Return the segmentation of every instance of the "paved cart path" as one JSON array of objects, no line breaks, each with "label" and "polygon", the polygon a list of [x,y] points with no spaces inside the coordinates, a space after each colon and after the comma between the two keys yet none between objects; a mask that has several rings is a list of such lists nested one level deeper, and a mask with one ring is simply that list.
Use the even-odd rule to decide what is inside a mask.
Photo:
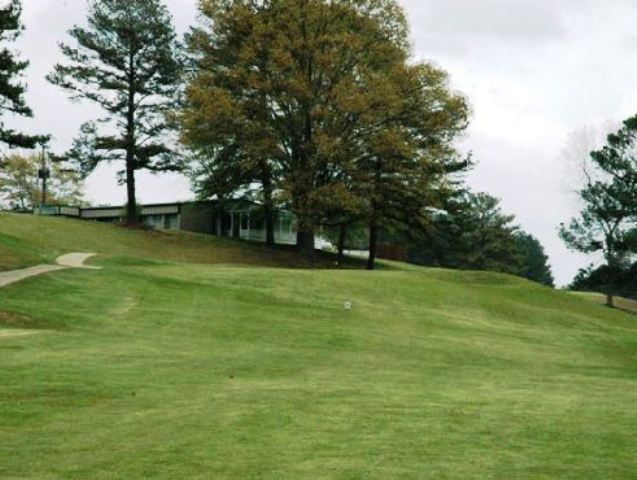
[{"label": "paved cart path", "polygon": [[40,265],[24,269],[4,272],[0,272],[0,288],[20,281],[24,279],[36,276],[55,271],[71,268],[88,268],[95,269],[99,267],[93,267],[85,266],[85,261],[95,255],[91,253],[71,253],[59,257],[56,261],[57,265]]},{"label": "paved cart path", "polygon": [[70,253],[57,258],[56,262],[59,266],[71,268],[100,269],[98,268],[100,267],[86,266],[85,263],[88,259],[96,255],[97,254],[91,253]]}]

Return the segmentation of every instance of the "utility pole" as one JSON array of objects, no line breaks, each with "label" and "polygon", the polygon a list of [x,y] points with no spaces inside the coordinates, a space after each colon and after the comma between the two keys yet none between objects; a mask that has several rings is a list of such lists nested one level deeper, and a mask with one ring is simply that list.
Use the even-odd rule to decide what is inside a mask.
[{"label": "utility pole", "polygon": [[42,181],[41,209],[41,210],[45,207],[47,198],[47,181],[51,174],[50,170],[47,166],[46,159],[46,147],[44,143],[42,144],[41,163],[41,167],[38,172],[38,176]]}]

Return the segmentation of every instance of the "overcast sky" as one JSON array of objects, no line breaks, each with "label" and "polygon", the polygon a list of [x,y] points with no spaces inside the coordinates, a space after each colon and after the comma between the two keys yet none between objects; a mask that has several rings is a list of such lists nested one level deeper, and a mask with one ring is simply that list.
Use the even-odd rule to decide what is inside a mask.
[{"label": "overcast sky", "polygon": [[[565,178],[569,172],[562,155],[570,132],[586,127],[596,127],[619,121],[637,112],[637,35],[633,26],[637,15],[637,1],[624,0],[402,0],[411,22],[415,58],[433,61],[450,73],[454,87],[468,95],[473,111],[471,127],[462,143],[462,149],[473,151],[478,164],[468,181],[475,190],[485,191],[501,198],[505,211],[516,215],[521,226],[541,240],[550,256],[554,272],[560,284],[568,283],[579,267],[589,264],[589,259],[566,250],[556,235],[556,227],[576,212],[576,202]],[[81,123],[95,117],[96,110],[88,105],[70,103],[63,92],[45,82],[44,77],[60,59],[56,43],[66,38],[66,31],[75,24],[84,22],[86,13],[85,0],[23,0],[26,31],[19,44],[23,57],[31,61],[27,78],[29,85],[28,101],[35,113],[35,119],[19,123],[29,132],[54,134],[54,148],[60,152],[69,146]],[[176,175],[153,176],[143,173],[138,183],[140,200],[145,203],[192,199],[188,181]],[[114,168],[105,167],[95,172],[88,181],[86,192],[89,200],[98,203],[124,204],[126,191],[115,183]],[[178,31],[183,32],[196,20],[195,0],[168,0]]]}]

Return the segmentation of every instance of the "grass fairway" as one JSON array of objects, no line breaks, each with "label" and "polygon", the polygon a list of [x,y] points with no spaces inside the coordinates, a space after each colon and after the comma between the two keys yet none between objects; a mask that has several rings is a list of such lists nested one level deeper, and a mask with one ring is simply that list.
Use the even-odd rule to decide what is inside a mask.
[{"label": "grass fairway", "polygon": [[[102,246],[99,271],[69,270],[27,280],[0,291],[0,478],[63,479],[163,478],[248,479],[634,479],[637,468],[637,322],[634,316],[602,307],[567,293],[557,292],[507,276],[411,268],[373,272],[287,269],[148,260],[153,254],[120,244]],[[23,233],[0,222],[0,232],[18,239]],[[210,259],[221,255],[210,241]],[[350,299],[355,307],[347,312],[342,304]]]}]

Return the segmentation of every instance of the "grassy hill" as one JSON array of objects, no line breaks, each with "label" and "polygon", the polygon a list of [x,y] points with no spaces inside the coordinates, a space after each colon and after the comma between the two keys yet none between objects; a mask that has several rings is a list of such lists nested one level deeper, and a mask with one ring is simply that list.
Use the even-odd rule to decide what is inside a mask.
[{"label": "grassy hill", "polygon": [[[208,236],[181,232],[168,232],[133,230],[102,224],[71,219],[0,213],[0,271],[14,269],[39,263],[53,262],[60,254],[75,252],[93,252],[113,256],[139,257],[180,262],[215,264],[221,263],[287,267],[308,267],[308,263],[300,256],[287,248],[268,249],[261,246]],[[327,265],[327,259],[323,259],[323,265]]]},{"label": "grassy hill", "polygon": [[69,270],[27,280],[0,291],[0,478],[65,478],[338,479],[631,479],[637,470],[637,323],[635,316],[607,309],[582,298],[502,275],[413,268],[374,272],[250,267],[246,263],[275,263],[265,250],[192,236],[192,253],[182,237],[156,235],[64,221],[0,216],[0,234],[6,252],[26,246],[13,263],[45,258],[57,252],[95,250],[105,254],[94,261],[104,268],[98,271]]}]

